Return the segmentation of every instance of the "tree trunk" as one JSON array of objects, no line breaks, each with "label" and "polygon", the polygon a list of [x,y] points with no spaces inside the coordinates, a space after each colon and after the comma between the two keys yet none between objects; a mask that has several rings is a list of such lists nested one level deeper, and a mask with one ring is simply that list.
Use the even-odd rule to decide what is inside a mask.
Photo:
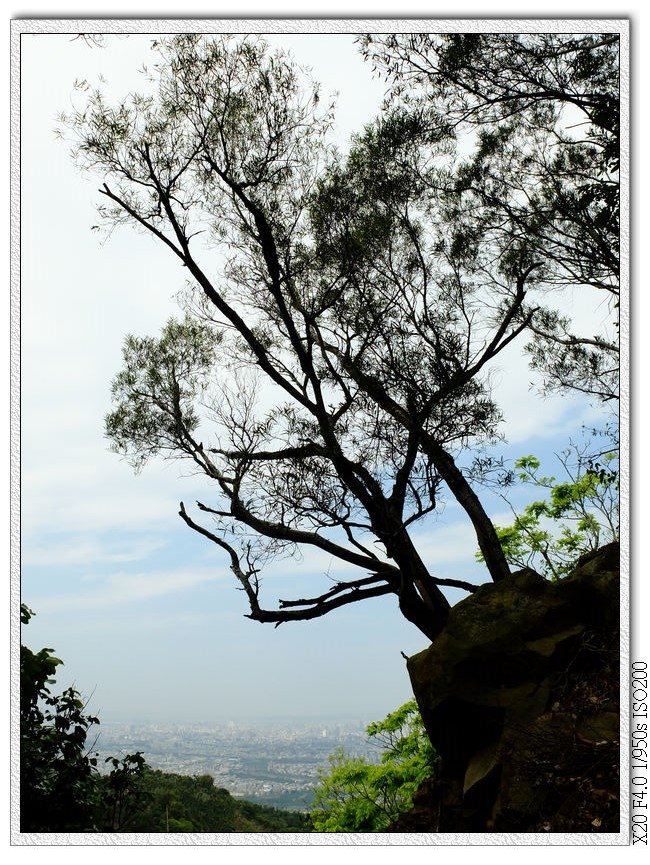
[{"label": "tree trunk", "polygon": [[511,573],[493,524],[470,485],[456,465],[451,455],[431,439],[427,438],[424,443],[424,448],[451,492],[470,518],[475,530],[479,546],[492,580],[496,583]]},{"label": "tree trunk", "polygon": [[399,607],[403,615],[433,641],[445,626],[451,609],[450,605],[440,588],[434,583],[428,570],[419,555],[399,516],[392,515],[385,518],[385,522],[378,533],[390,558],[396,563],[400,572],[400,583],[394,587],[399,599]]}]

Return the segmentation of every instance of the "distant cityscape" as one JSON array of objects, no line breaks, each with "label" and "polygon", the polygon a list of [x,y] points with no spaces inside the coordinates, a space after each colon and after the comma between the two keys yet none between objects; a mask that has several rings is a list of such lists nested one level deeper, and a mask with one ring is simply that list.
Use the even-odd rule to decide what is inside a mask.
[{"label": "distant cityscape", "polygon": [[212,775],[217,787],[225,788],[235,797],[279,808],[303,811],[309,810],[320,769],[328,768],[328,758],[337,748],[343,748],[347,754],[362,757],[374,762],[378,761],[381,751],[377,744],[369,741],[365,731],[366,721],[287,721],[253,725],[230,721],[214,724],[159,724],[102,722],[98,742],[93,750],[99,751],[99,763],[103,766],[106,757],[121,757],[141,750],[149,767],[171,773],[190,775]]}]

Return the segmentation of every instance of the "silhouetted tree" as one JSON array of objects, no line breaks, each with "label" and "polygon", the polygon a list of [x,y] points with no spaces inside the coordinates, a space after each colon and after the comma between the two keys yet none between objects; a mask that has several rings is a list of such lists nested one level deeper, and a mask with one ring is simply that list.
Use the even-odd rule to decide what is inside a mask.
[{"label": "silhouetted tree", "polygon": [[619,196],[620,130],[619,70],[619,37],[617,33],[455,34],[403,34],[368,36],[361,41],[364,53],[391,84],[389,104],[402,105],[436,125],[443,123],[459,133],[470,134],[477,144],[448,177],[449,223],[454,226],[456,253],[464,262],[475,257],[477,239],[492,238],[495,257],[539,262],[545,287],[595,288],[601,295],[604,326],[597,334],[573,332],[571,319],[550,305],[538,310],[528,327],[535,336],[529,345],[533,365],[544,372],[548,389],[574,389],[607,400],[618,396]]},{"label": "silhouetted tree", "polygon": [[[95,770],[97,759],[87,748],[87,734],[99,722],[97,718],[85,713],[85,705],[75,688],[68,688],[60,695],[53,695],[50,690],[56,669],[62,663],[48,647],[36,652],[21,644],[20,681],[20,822],[22,832],[76,832],[92,827],[96,802]],[[21,624],[26,625],[34,613],[23,603],[21,609]]]},{"label": "silhouetted tree", "polygon": [[[182,322],[170,321],[159,339],[129,337],[124,348],[124,368],[113,383],[114,410],[106,420],[112,445],[140,468],[154,453],[189,459],[211,482],[217,500],[197,503],[203,523],[181,503],[180,515],[187,525],[225,550],[256,621],[277,623],[314,618],[349,603],[386,594],[396,595],[402,614],[431,639],[443,628],[450,608],[441,587],[475,587],[433,574],[415,545],[411,529],[436,508],[447,490],[471,519],[490,578],[500,580],[510,572],[493,524],[457,459],[495,438],[500,414],[490,395],[488,365],[524,331],[535,326],[536,307],[526,296],[549,271],[542,243],[499,245],[499,229],[481,232],[491,208],[466,184],[480,211],[472,223],[460,193],[450,196],[449,171],[455,140],[451,121],[433,123],[428,112],[397,103],[358,136],[344,159],[326,143],[332,108],[323,106],[317,89],[282,52],[269,52],[261,39],[183,35],[155,43],[157,95],[132,97],[112,107],[100,92],[91,93],[86,108],[63,121],[76,135],[76,154],[82,165],[104,175],[102,213],[109,224],[134,224],[159,241],[187,271],[195,286]],[[341,579],[320,595],[280,601],[274,610],[260,604],[261,569],[270,556],[294,554],[301,546],[312,546],[365,573],[357,579]]]}]

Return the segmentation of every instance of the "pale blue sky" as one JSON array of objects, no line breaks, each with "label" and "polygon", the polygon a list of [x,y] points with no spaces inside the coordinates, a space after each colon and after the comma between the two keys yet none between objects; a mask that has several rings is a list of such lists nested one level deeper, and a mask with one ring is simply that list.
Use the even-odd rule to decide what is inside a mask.
[{"label": "pale blue sky", "polygon": [[[26,35],[22,47],[22,594],[36,614],[24,634],[31,647],[53,646],[66,665],[58,679],[92,696],[91,708],[105,718],[206,721],[212,718],[323,715],[355,716],[368,721],[382,716],[411,695],[401,650],[408,655],[426,646],[425,637],[402,619],[391,597],[348,607],[313,622],[266,626],[245,619],[246,606],[221,552],[190,531],[177,515],[178,501],[200,499],[205,489],[200,479],[179,475],[179,464],[155,462],[136,477],[126,463],[108,451],[102,420],[109,408],[110,381],[120,367],[122,339],[127,332],[154,335],[177,308],[174,300],[185,274],[165,249],[128,229],[117,229],[105,243],[89,229],[96,221],[99,179],[78,174],[65,144],[53,136],[56,113],[70,109],[73,79],[105,77],[116,94],[139,87],[136,71],[146,57],[148,37],[111,38],[104,48],[91,48],[64,35]],[[598,413],[581,400],[558,397],[541,401],[528,386],[533,377],[516,348],[501,358],[494,377],[506,420],[504,455],[512,457],[531,452],[550,459],[584,423],[598,422]],[[295,36],[273,40],[290,48],[299,62],[310,63],[325,92],[340,90],[338,117],[340,144],[377,110],[383,89],[359,57],[350,37]],[[483,581],[482,568],[473,561],[475,538],[457,507],[450,503],[441,518],[421,531],[421,546],[437,576]],[[299,562],[278,562],[268,571],[267,582],[275,588],[318,594],[331,563],[316,553]],[[583,295],[576,293],[572,309],[585,322],[597,322],[604,311],[583,306]],[[493,501],[490,510],[498,522],[509,518],[503,502]]]}]

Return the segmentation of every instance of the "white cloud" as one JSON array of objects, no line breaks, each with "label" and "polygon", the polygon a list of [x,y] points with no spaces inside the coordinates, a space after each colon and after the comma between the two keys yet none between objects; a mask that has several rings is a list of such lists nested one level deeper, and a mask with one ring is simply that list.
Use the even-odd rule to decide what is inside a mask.
[{"label": "white cloud", "polygon": [[226,576],[225,569],[205,568],[201,569],[189,566],[166,571],[136,572],[120,571],[105,577],[98,577],[90,573],[80,582],[81,590],[77,589],[74,594],[63,595],[57,592],[55,596],[43,596],[34,598],[31,605],[41,613],[64,612],[97,609],[141,602],[195,588],[200,585],[222,579]]},{"label": "white cloud", "polygon": [[521,355],[521,346],[513,346],[506,349],[492,368],[492,378],[494,386],[494,397],[504,416],[502,429],[509,443],[516,444],[532,438],[566,438],[577,431],[582,424],[600,424],[608,410],[600,406],[591,406],[587,398],[575,395],[555,394],[544,396],[540,394],[541,376],[528,366],[526,357]]},{"label": "white cloud", "polygon": [[128,540],[120,539],[103,542],[93,536],[84,536],[70,535],[55,543],[27,545],[21,558],[21,565],[26,566],[47,566],[51,567],[87,565],[98,562],[111,564],[138,561],[146,558],[165,547],[165,541],[162,537],[140,536],[136,539]]},{"label": "white cloud", "polygon": [[472,559],[474,550],[478,547],[476,535],[470,522],[467,518],[463,521],[447,523],[434,523],[425,531],[420,531],[413,536],[413,540],[420,555],[436,577],[449,577],[454,575],[441,572],[441,566],[447,572],[451,565],[466,563]]},{"label": "white cloud", "polygon": [[180,500],[190,501],[199,496],[209,499],[208,482],[188,475],[188,465],[158,460],[145,467],[137,476],[126,462],[105,449],[102,442],[81,441],[77,452],[69,444],[56,451],[58,459],[46,461],[44,455],[28,456],[22,472],[22,534],[24,549],[39,545],[39,536],[54,532],[83,534],[89,532],[100,533],[115,529],[150,532],[155,529],[166,530],[180,523],[177,513]]}]

